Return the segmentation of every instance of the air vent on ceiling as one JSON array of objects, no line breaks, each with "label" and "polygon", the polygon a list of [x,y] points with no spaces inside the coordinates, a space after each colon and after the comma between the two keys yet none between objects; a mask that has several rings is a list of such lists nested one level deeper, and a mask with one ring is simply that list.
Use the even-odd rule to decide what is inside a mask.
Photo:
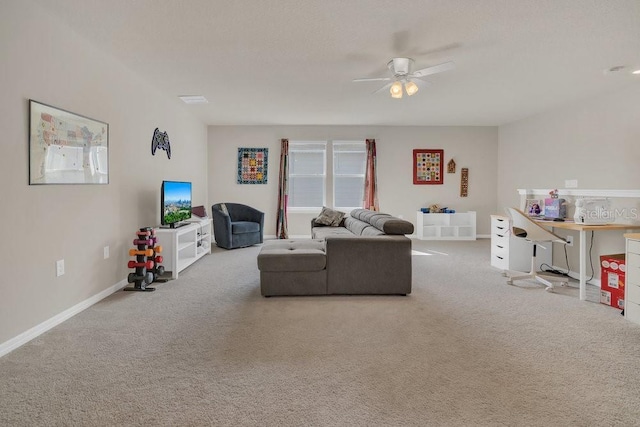
[{"label": "air vent on ceiling", "polygon": [[184,96],[179,96],[180,99],[187,104],[205,104],[209,102],[204,96],[198,95],[182,95]]}]

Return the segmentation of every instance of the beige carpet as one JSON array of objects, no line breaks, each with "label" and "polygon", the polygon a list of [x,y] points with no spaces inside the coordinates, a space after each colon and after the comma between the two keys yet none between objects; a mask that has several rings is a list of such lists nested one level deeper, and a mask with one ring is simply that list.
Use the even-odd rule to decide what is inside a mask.
[{"label": "beige carpet", "polygon": [[333,426],[422,425],[595,426],[640,424],[640,327],[625,320],[616,309],[578,300],[576,288],[563,289],[553,295],[534,283],[508,287],[500,273],[489,266],[489,241],[472,242],[414,242],[414,250],[428,255],[414,255],[414,290],[410,296],[293,297],[261,298],[255,258],[260,247],[227,251],[218,249],[180,274],[180,279],[159,285],[154,293],[119,292],[0,359],[0,426],[134,425],[215,426]]}]

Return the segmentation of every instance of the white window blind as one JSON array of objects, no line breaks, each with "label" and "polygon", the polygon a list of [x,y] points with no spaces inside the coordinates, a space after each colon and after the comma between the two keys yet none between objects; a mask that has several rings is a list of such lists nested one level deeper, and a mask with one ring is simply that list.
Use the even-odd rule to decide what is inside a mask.
[{"label": "white window blind", "polygon": [[336,141],[332,143],[333,153],[333,185],[334,207],[338,209],[343,209],[348,210],[362,206],[364,191],[364,187],[366,160],[366,147],[364,142],[356,141]]},{"label": "white window blind", "polygon": [[[361,207],[363,198],[366,161],[366,146],[364,141],[289,141],[289,201],[288,206],[293,210],[312,210],[319,211],[324,205],[347,212],[355,208]],[[327,205],[327,200],[332,202]]]},{"label": "white window blind", "polygon": [[326,205],[325,201],[326,185],[326,152],[327,146],[326,142],[289,142],[289,194],[288,205],[292,208],[321,208]]}]

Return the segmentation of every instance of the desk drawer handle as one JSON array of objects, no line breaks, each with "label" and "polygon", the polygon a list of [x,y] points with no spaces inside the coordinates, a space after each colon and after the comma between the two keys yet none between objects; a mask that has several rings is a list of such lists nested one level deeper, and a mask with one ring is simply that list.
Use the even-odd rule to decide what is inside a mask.
[{"label": "desk drawer handle", "polygon": [[503,249],[504,247],[500,245],[496,245],[498,248]]},{"label": "desk drawer handle", "polygon": [[503,260],[504,258],[500,256],[496,256],[497,258]]}]

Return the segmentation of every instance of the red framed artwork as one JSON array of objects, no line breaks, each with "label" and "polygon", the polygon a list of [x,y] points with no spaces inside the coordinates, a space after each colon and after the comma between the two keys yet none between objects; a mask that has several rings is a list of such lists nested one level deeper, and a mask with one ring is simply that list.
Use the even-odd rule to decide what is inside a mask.
[{"label": "red framed artwork", "polygon": [[413,149],[413,183],[418,185],[439,184],[443,184],[443,173],[444,151],[441,149]]}]

